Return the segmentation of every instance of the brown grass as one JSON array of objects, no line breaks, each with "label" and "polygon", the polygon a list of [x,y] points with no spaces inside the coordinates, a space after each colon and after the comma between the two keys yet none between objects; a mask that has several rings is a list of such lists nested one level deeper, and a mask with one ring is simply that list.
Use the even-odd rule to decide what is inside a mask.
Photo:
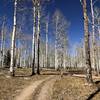
[{"label": "brown grass", "polygon": [[39,75],[31,76],[33,77],[28,76],[32,73],[30,71],[32,70],[29,69],[18,69],[16,72],[16,76],[14,77],[9,77],[9,73],[8,75],[6,71],[6,76],[2,71],[2,74],[0,76],[0,100],[13,100],[14,97],[20,93],[22,89],[29,85],[30,83],[40,79],[42,79],[46,77],[46,75],[42,76],[44,75],[37,76]]},{"label": "brown grass", "polygon": [[[59,80],[56,81],[53,88],[53,93],[52,100],[100,100],[100,82],[97,82],[96,85],[90,86],[84,84],[86,84],[86,80],[83,78],[68,76],[69,75],[64,76],[61,78],[59,74]],[[13,100],[14,97],[20,93],[22,89],[29,85],[30,83],[35,81],[38,80],[42,79],[46,77],[50,74],[54,74],[55,72],[56,71],[52,72],[44,71],[41,73],[44,74],[39,76],[37,75],[30,77],[31,73],[31,69],[17,69],[16,72],[16,77],[11,77],[7,76],[10,74],[8,72],[4,70],[5,71],[0,71],[0,100]],[[92,99],[86,99],[90,96],[94,96],[93,97]],[[97,81],[97,79],[96,79],[93,81]]]},{"label": "brown grass", "polygon": [[[86,83],[85,79],[81,78],[68,76],[63,76],[65,77],[61,78],[57,81],[56,82],[54,86],[53,93],[54,91],[52,100],[88,100],[88,98],[90,95],[91,94],[93,94],[98,88],[97,89],[96,85],[92,85],[92,86],[85,85]],[[89,99],[90,100],[100,100],[100,91],[96,93],[92,99]]]}]

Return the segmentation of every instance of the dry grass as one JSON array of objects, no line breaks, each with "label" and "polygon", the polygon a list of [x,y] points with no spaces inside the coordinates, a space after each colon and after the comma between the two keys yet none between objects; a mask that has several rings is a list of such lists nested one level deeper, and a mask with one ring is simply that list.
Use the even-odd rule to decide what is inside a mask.
[{"label": "dry grass", "polygon": [[[96,85],[90,86],[84,84],[86,84],[86,80],[83,78],[68,76],[69,75],[63,76],[63,78],[60,77],[60,74],[59,76],[59,80],[56,81],[54,85],[53,92],[52,100],[100,100],[100,82],[97,82]],[[17,69],[16,72],[16,77],[8,77],[9,73],[6,72],[8,71],[3,71],[1,72],[0,70],[0,100],[13,100],[14,97],[20,93],[22,89],[29,85],[30,83],[40,79],[44,79],[46,77],[50,74],[54,74],[56,72],[54,71],[55,72],[43,71],[42,74],[44,74],[39,76],[37,75],[31,77],[29,76],[31,73],[31,69]],[[91,98],[93,95],[93,98],[91,99],[87,99],[91,94]],[[96,81],[97,81],[97,79],[93,80]]]},{"label": "dry grass", "polygon": [[6,75],[2,73],[4,72],[0,72],[1,73],[0,78],[0,100],[13,100],[13,98],[21,92],[21,90],[30,84],[30,82],[33,82],[37,80],[42,79],[46,77],[46,75],[42,76],[44,75],[37,76],[39,75],[36,75],[31,77],[29,76],[31,72],[31,70],[29,69],[18,69],[16,72],[16,76],[14,77],[9,77],[6,71],[3,73],[6,73]]},{"label": "dry grass", "polygon": [[54,91],[52,100],[100,100],[100,87],[99,89],[92,99],[88,99],[88,96],[89,98],[90,94],[94,94],[94,93],[98,88],[97,89],[96,85],[91,86],[85,85],[86,83],[85,79],[81,78],[68,76],[63,76],[65,77],[58,79],[60,80],[57,80],[54,86],[53,93]]}]

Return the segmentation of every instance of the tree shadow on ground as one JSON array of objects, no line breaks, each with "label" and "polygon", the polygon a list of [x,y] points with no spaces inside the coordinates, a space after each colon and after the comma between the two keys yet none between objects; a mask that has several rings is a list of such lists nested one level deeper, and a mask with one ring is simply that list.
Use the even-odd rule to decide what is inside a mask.
[{"label": "tree shadow on ground", "polygon": [[43,73],[40,75],[61,75],[58,73]]},{"label": "tree shadow on ground", "polygon": [[[59,72],[45,72],[47,73],[43,72],[40,74],[42,75],[61,75],[61,74],[60,70]],[[63,72],[63,75],[67,76],[68,75],[72,76],[74,74],[79,75],[77,72],[77,74],[73,72]],[[79,77],[81,78],[81,76],[76,76]],[[83,77],[82,76],[82,78],[83,78]]]},{"label": "tree shadow on ground", "polygon": [[13,77],[31,77],[33,75],[16,75]]},{"label": "tree shadow on ground", "polygon": [[87,99],[85,100],[92,100],[92,98],[96,96],[100,91],[100,87],[99,84],[100,86],[100,81],[96,81],[95,83],[97,87],[97,90],[91,93]]},{"label": "tree shadow on ground", "polygon": [[[42,71],[41,75],[61,75],[61,73],[60,71],[58,72],[45,72],[47,73],[43,72]],[[73,75],[71,73],[65,72],[63,73],[62,74],[65,75]]]}]

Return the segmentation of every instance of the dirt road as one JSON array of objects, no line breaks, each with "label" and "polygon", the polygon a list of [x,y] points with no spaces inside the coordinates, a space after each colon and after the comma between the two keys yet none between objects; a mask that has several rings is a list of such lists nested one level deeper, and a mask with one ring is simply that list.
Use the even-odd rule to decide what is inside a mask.
[{"label": "dirt road", "polygon": [[41,88],[37,96],[34,100],[52,100],[53,87],[55,82],[58,78],[57,77],[53,77],[53,78],[45,82]]},{"label": "dirt road", "polygon": [[21,94],[14,98],[16,99],[13,100],[33,100],[33,98],[36,100],[50,100],[51,98],[52,93],[52,89],[54,84],[57,79],[57,77],[53,75],[51,76],[50,76],[44,79],[36,81],[30,84],[29,86],[22,90],[22,92],[20,93]]}]

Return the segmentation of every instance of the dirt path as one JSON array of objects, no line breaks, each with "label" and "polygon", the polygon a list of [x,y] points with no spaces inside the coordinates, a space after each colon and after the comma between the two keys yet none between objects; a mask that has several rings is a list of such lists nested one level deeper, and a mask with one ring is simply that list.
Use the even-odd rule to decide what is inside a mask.
[{"label": "dirt path", "polygon": [[[55,76],[50,76],[46,78],[45,79],[36,81],[32,83],[27,87],[24,89],[23,90],[20,94],[19,96],[15,97],[15,99],[13,100],[31,100],[29,99],[31,95],[35,95],[33,94],[37,92],[35,91],[39,89],[37,89],[42,83],[47,81],[47,85],[48,83],[50,85],[48,81],[49,80],[53,80],[53,77]],[[44,98],[43,100],[45,100]],[[46,88],[47,88],[47,87],[46,86]],[[40,100],[40,99],[39,98],[39,100]]]},{"label": "dirt path", "polygon": [[52,98],[51,97],[53,92],[51,91],[53,91],[53,87],[55,82],[57,79],[57,77],[54,78],[46,82],[45,83],[41,89],[39,94],[38,95],[37,99],[35,100],[51,100]]}]

